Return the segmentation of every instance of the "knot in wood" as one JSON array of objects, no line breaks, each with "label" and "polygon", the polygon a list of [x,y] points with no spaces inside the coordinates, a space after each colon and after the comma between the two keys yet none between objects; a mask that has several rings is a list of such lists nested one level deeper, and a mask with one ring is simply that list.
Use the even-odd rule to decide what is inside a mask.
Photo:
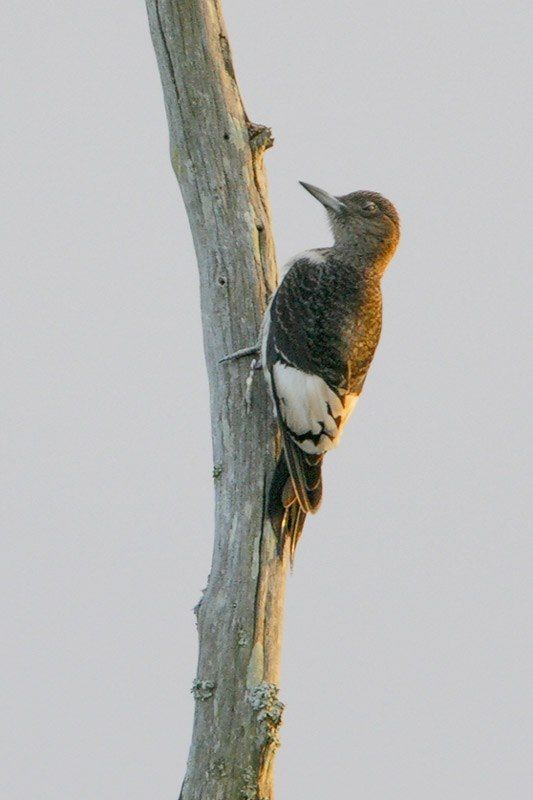
[{"label": "knot in wood", "polygon": [[252,150],[257,151],[263,151],[273,146],[274,140],[272,133],[272,129],[264,125],[252,123],[248,121],[247,124],[249,139]]}]

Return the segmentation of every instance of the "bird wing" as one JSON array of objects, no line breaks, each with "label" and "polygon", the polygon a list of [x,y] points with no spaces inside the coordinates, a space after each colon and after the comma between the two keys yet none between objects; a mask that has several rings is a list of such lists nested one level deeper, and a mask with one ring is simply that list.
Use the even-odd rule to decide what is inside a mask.
[{"label": "bird wing", "polygon": [[350,384],[350,369],[349,350],[343,336],[343,320],[338,299],[343,287],[338,285],[335,273],[325,259],[323,263],[304,254],[289,269],[278,288],[270,305],[263,335],[263,363],[268,376],[283,440],[286,461],[298,501],[304,512],[314,512],[319,505],[321,492],[320,465],[323,454],[337,445],[343,425],[353,408],[358,395],[348,393],[347,389]]}]

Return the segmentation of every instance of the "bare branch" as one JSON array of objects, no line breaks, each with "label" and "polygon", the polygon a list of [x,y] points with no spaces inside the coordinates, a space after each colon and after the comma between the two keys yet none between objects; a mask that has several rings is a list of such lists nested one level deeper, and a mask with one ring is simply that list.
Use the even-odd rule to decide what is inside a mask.
[{"label": "bare branch", "polygon": [[215,530],[213,560],[208,584],[197,611],[200,646],[197,673],[192,687],[196,708],[192,743],[181,800],[261,800],[272,797],[273,756],[277,747],[282,710],[278,692],[283,603],[289,553],[277,558],[275,537],[265,515],[266,493],[273,467],[275,432],[265,388],[259,387],[253,413],[245,415],[246,364],[231,370],[219,368],[220,361],[255,354],[252,347],[228,357],[242,341],[257,341],[261,316],[277,278],[263,155],[273,142],[270,128],[248,122],[235,76],[220,5],[216,0],[147,0],[150,28],[161,77],[169,129],[171,161],[182,192],[191,228],[199,267],[204,344],[210,391],[215,493]]}]

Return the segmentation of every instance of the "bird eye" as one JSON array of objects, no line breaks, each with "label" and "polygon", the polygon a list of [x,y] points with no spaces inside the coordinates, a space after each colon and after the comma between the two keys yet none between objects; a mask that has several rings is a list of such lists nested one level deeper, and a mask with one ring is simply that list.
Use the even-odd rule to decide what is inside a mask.
[{"label": "bird eye", "polygon": [[378,209],[377,210],[377,205],[373,202],[372,201],[368,201],[362,206],[362,210],[365,214],[370,215],[371,215],[375,214]]}]

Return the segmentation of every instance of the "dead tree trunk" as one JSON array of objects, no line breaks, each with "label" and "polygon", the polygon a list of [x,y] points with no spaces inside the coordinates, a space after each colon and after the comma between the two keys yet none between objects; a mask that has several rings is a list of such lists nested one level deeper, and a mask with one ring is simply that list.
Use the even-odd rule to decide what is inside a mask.
[{"label": "dead tree trunk", "polygon": [[270,406],[261,380],[256,384],[251,414],[245,412],[244,396],[249,360],[220,365],[219,360],[225,355],[255,342],[266,302],[277,280],[263,160],[264,150],[273,144],[270,129],[248,123],[234,73],[219,0],[147,0],[150,28],[162,80],[170,137],[171,159],[187,209],[199,267],[205,356],[209,378],[216,506],[213,560],[208,584],[197,610],[199,638],[199,664],[193,690],[196,703],[192,742],[181,800],[264,800],[272,798],[273,762],[283,707],[278,698],[278,689],[283,605],[288,556],[277,558],[274,535],[265,515],[265,496],[273,466],[275,439]]}]

